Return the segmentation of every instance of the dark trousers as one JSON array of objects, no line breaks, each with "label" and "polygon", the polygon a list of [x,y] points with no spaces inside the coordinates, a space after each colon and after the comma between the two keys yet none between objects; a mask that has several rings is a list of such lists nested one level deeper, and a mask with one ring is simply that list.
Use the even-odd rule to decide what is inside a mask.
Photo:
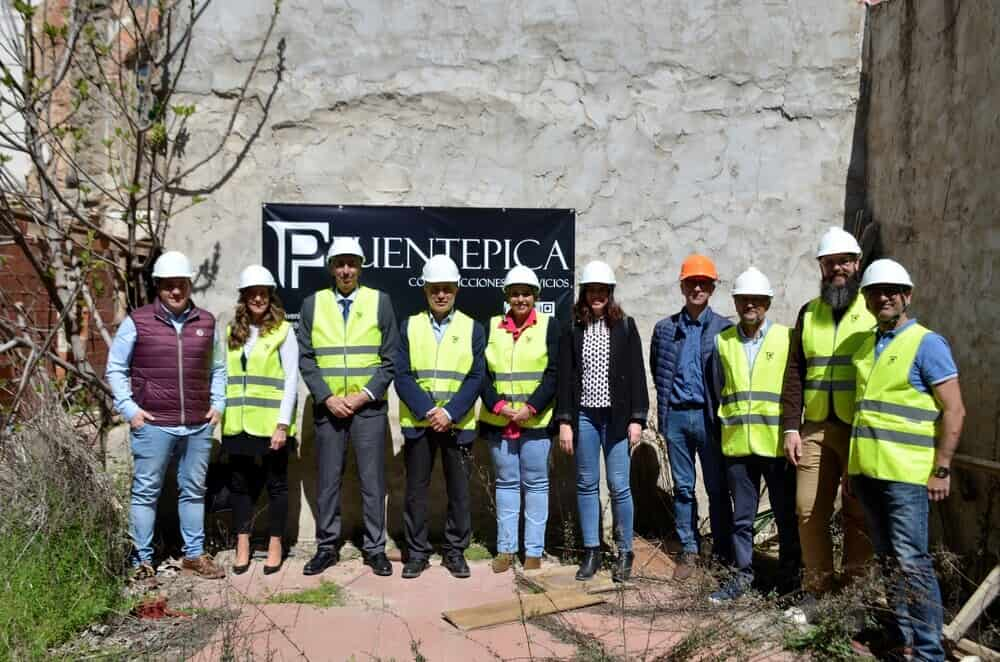
[{"label": "dark trousers", "polygon": [[384,413],[373,416],[353,416],[343,419],[335,417],[326,410],[317,408],[315,420],[318,471],[317,490],[317,545],[319,549],[334,549],[342,534],[341,507],[341,488],[348,440],[354,448],[361,490],[364,532],[362,542],[362,552],[367,555],[384,552],[386,542],[385,523],[385,451],[387,427],[387,418]]},{"label": "dark trousers", "polygon": [[274,537],[282,537],[286,531],[288,510],[288,451],[286,446],[277,451],[269,451],[260,456],[233,454],[229,455],[230,474],[229,487],[230,485],[233,523],[238,534],[251,534],[255,517],[254,507],[262,490],[266,485],[269,499],[268,506],[268,535]]},{"label": "dark trousers", "polygon": [[469,546],[471,539],[471,523],[469,485],[472,459],[471,454],[471,445],[459,445],[452,433],[440,433],[430,430],[419,437],[405,440],[404,455],[406,470],[406,492],[404,516],[404,532],[409,559],[427,559],[433,551],[428,539],[427,513],[428,505],[428,490],[437,450],[440,448],[448,498],[447,514],[443,550],[444,555],[455,552],[462,553]]},{"label": "dark trousers", "polygon": [[796,587],[801,563],[801,553],[795,509],[795,468],[784,458],[773,458],[751,455],[744,457],[726,457],[727,479],[734,503],[733,536],[736,568],[743,575],[752,581],[753,526],[758,510],[761,479],[766,483],[770,502],[777,526],[779,537],[779,564],[781,569],[782,589],[792,589]]}]

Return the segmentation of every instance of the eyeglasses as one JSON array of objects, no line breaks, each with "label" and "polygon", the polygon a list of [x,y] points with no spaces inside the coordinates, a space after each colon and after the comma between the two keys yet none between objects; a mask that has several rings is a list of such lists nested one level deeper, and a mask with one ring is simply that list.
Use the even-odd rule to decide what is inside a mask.
[{"label": "eyeglasses", "polygon": [[735,295],[735,302],[738,308],[744,308],[748,306],[752,306],[756,308],[766,308],[770,302],[770,298],[766,297],[762,297],[739,295]]},{"label": "eyeglasses", "polygon": [[857,261],[859,257],[849,254],[835,254],[821,257],[820,260],[821,265],[829,270],[839,266],[844,266]]},{"label": "eyeglasses", "polygon": [[692,289],[697,287],[704,291],[714,288],[715,283],[713,280],[705,278],[688,278],[682,282]]},{"label": "eyeglasses", "polygon": [[866,296],[875,297],[883,296],[887,298],[892,298],[907,292],[908,288],[898,285],[871,285],[865,288],[864,292]]}]

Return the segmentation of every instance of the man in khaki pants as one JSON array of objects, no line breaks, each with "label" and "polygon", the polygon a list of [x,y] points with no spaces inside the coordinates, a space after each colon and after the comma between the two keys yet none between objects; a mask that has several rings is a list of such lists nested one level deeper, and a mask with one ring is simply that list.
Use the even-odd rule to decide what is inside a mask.
[{"label": "man in khaki pants", "polygon": [[[851,357],[876,324],[859,293],[861,248],[855,238],[840,228],[832,227],[822,237],[817,255],[822,277],[820,295],[803,306],[798,315],[781,396],[785,456],[797,469],[796,507],[804,568],[803,587],[807,595],[801,606],[804,611],[815,602],[815,598],[834,588],[833,555],[830,522],[838,489],[847,470],[851,430],[855,400],[855,375]],[[861,573],[872,555],[871,545],[865,532],[863,512],[857,498],[844,494],[842,498],[844,541],[843,569],[849,579]]]}]

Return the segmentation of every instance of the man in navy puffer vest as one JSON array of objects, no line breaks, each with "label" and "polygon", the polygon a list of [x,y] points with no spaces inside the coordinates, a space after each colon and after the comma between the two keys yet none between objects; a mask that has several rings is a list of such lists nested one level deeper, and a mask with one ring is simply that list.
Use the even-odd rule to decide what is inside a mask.
[{"label": "man in navy puffer vest", "polygon": [[683,549],[675,568],[674,579],[687,579],[694,571],[699,547],[698,510],[695,495],[695,454],[700,457],[705,487],[709,497],[709,515],[713,542],[712,553],[718,562],[728,565],[732,562],[732,503],[726,479],[725,466],[721,452],[720,429],[717,414],[719,404],[706,384],[708,374],[706,365],[712,353],[716,335],[733,324],[710,309],[708,303],[718,277],[714,263],[703,255],[690,255],[683,263],[680,276],[680,287],[686,301],[681,311],[662,320],[656,325],[651,343],[650,364],[656,389],[659,430],[666,440],[674,491],[674,515],[677,534]]}]

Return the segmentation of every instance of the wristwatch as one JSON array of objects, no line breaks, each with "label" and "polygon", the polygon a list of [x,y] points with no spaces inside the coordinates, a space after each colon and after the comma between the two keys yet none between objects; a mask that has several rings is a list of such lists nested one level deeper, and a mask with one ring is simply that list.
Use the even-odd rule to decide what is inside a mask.
[{"label": "wristwatch", "polygon": [[933,472],[933,476],[942,479],[950,477],[950,467],[942,466],[937,466]]}]

